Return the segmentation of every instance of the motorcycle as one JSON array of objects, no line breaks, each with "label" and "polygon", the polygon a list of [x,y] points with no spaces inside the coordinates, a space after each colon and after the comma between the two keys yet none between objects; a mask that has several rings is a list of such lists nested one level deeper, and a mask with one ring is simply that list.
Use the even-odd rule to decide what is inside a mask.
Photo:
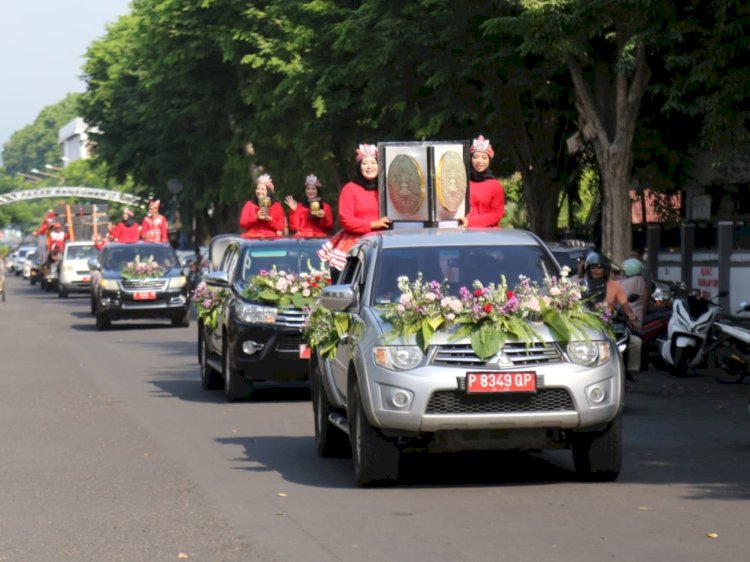
[{"label": "motorcycle", "polygon": [[[703,361],[711,328],[721,311],[721,306],[709,299],[704,299],[694,292],[684,298],[676,298],[673,303],[672,315],[668,324],[666,338],[660,341],[660,356],[668,370],[678,377],[688,376],[688,370],[694,368]],[[724,296],[727,292],[720,292],[719,297]]]},{"label": "motorcycle", "polygon": [[[746,377],[750,376],[750,322],[746,319],[720,319],[714,323],[714,327],[711,333],[706,353],[707,366],[712,369],[719,369],[720,371],[714,375],[720,382],[731,383],[743,383]],[[737,314],[750,311],[750,302],[741,302]]]}]

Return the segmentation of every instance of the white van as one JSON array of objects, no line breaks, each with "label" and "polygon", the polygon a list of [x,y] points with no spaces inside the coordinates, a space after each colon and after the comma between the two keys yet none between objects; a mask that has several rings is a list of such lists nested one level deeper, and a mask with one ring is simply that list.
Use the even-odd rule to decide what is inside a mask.
[{"label": "white van", "polygon": [[66,243],[59,269],[59,274],[58,293],[61,298],[67,298],[70,292],[77,292],[88,293],[91,289],[91,273],[88,267],[88,260],[97,257],[99,252],[92,241],[72,241]]}]

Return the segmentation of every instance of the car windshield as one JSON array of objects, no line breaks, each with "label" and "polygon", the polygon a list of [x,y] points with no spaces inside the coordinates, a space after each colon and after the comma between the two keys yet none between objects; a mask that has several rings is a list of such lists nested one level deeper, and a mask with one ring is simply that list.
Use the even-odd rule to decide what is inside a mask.
[{"label": "car windshield", "polygon": [[98,251],[94,245],[83,245],[81,246],[67,246],[65,258],[70,260],[75,259],[88,259],[98,256]]},{"label": "car windshield", "polygon": [[270,270],[275,266],[278,271],[286,271],[294,273],[308,272],[308,263],[315,269],[320,269],[320,260],[316,255],[317,247],[312,246],[306,247],[297,245],[287,248],[279,247],[260,249],[262,248],[247,248],[240,263],[240,273],[239,277],[244,284],[252,277],[259,274],[263,270]]},{"label": "car windshield", "polygon": [[557,268],[542,248],[533,246],[452,246],[451,247],[409,248],[384,249],[380,258],[374,285],[374,303],[379,304],[392,302],[400,296],[397,284],[398,277],[406,276],[412,281],[422,272],[424,281],[447,281],[450,293],[457,296],[461,287],[471,287],[474,280],[480,280],[484,285],[501,282],[503,274],[509,287],[516,286],[521,275],[541,284],[545,276],[556,274]]},{"label": "car windshield", "polygon": [[107,253],[102,268],[108,270],[121,270],[127,263],[135,261],[136,257],[141,261],[145,261],[152,257],[155,262],[164,267],[170,268],[177,267],[178,262],[177,257],[173,249],[169,246],[151,246],[145,247],[134,244],[110,249]]}]

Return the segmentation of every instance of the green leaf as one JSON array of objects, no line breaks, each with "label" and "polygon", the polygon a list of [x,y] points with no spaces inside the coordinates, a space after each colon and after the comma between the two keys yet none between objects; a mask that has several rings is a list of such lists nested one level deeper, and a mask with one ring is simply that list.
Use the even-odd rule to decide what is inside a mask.
[{"label": "green leaf", "polygon": [[505,334],[489,323],[483,323],[471,333],[471,345],[473,350],[481,360],[485,360],[497,353],[505,342],[507,338]]},{"label": "green leaf", "polygon": [[349,316],[345,313],[338,313],[334,315],[334,324],[336,328],[337,333],[340,337],[348,331],[349,327]]},{"label": "green leaf", "polygon": [[429,319],[423,319],[421,326],[421,330],[419,335],[422,349],[425,350],[428,348],[431,339],[435,332],[435,329]]},{"label": "green leaf", "polygon": [[269,290],[262,290],[257,293],[257,299],[267,302],[277,302],[281,299],[279,295],[273,291]]}]

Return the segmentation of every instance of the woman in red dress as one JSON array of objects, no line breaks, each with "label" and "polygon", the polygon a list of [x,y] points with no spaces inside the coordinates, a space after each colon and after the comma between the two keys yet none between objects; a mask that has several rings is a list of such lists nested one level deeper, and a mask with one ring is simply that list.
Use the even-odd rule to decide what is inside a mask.
[{"label": "woman in red dress", "polygon": [[245,238],[277,238],[283,235],[285,224],[284,212],[280,202],[274,198],[274,187],[270,175],[264,174],[257,178],[255,196],[244,204],[239,221],[239,226],[246,230],[240,235]]},{"label": "woman in red dress", "polygon": [[133,211],[127,208],[123,209],[123,220],[110,230],[110,237],[114,242],[129,243],[133,243],[140,240],[140,233],[141,227],[135,220]]},{"label": "woman in red dress", "polygon": [[322,201],[320,197],[321,182],[313,173],[306,177],[304,186],[305,198],[302,202],[298,202],[289,194],[285,199],[286,205],[290,208],[289,217],[289,228],[295,237],[306,238],[327,237],[333,227],[333,215],[330,205]]},{"label": "woman in red dress", "polygon": [[356,151],[356,167],[354,179],[343,186],[340,193],[338,203],[338,217],[342,230],[332,237],[318,252],[318,256],[332,268],[340,271],[344,268],[347,252],[362,235],[379,230],[387,229],[391,222],[389,218],[380,216],[378,185],[378,154],[376,145],[362,144]]},{"label": "woman in red dress", "polygon": [[489,168],[491,159],[495,156],[489,140],[481,135],[473,140],[470,150],[471,160],[469,189],[470,187],[470,205],[469,214],[461,220],[462,225],[471,228],[499,227],[499,223],[504,215],[504,191],[502,186]]}]

